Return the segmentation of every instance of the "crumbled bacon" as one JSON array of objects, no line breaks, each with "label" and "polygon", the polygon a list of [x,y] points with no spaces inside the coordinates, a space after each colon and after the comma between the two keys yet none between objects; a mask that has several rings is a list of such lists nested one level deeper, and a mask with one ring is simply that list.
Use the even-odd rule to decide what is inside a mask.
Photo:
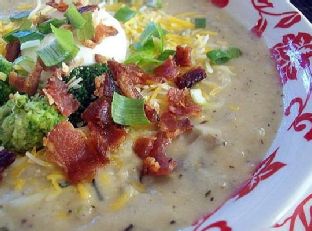
[{"label": "crumbled bacon", "polygon": [[83,45],[88,48],[92,48],[91,49],[95,48],[97,44],[93,41],[91,40],[84,40],[86,41],[81,41],[82,45]]},{"label": "crumbled bacon", "polygon": [[119,90],[116,85],[111,75],[106,73],[102,75],[95,78],[95,86],[96,90],[95,90],[94,94],[99,97],[105,96],[109,98],[113,98],[113,94],[116,90],[118,92]]},{"label": "crumbled bacon", "polygon": [[43,70],[43,67],[39,64],[41,63],[37,61],[35,68],[32,73],[29,74],[28,77],[24,78],[25,77],[19,77],[16,72],[11,72],[9,75],[9,84],[13,87],[20,92],[25,93],[26,93],[31,96],[35,94],[37,90],[40,81],[40,77]]},{"label": "crumbled bacon", "polygon": [[50,0],[50,1],[46,3],[48,5],[56,9],[61,12],[65,12],[68,8],[69,7],[68,4],[65,3],[64,0],[59,0],[59,3],[56,2],[56,0]]},{"label": "crumbled bacon", "polygon": [[136,90],[135,84],[137,84],[142,83],[146,75],[140,68],[134,65],[127,65],[119,63],[113,60],[111,60],[107,62],[110,69],[120,89],[123,93],[125,96],[133,98],[141,98],[141,95],[137,89]]},{"label": "crumbled bacon", "polygon": [[9,151],[5,150],[1,150],[0,153],[0,183],[2,179],[2,174],[6,168],[7,168],[15,161],[16,157],[17,156],[13,153]]},{"label": "crumbled bacon", "polygon": [[100,54],[95,54],[95,59],[96,63],[100,63],[105,64],[107,62],[107,58],[104,56]]},{"label": "crumbled bacon", "polygon": [[149,175],[162,176],[169,175],[173,171],[176,166],[176,162],[171,158],[167,157],[165,150],[167,146],[170,142],[165,133],[160,132],[154,137],[150,138],[146,137],[140,138],[135,142],[134,146],[134,150],[139,157],[143,160],[143,175]]},{"label": "crumbled bacon", "polygon": [[67,176],[69,181],[74,184],[84,181],[91,181],[95,174],[96,169],[104,165],[108,160],[104,153],[97,151],[99,150],[97,146],[95,146],[93,140],[88,138],[81,130],[74,128],[70,122],[65,121],[58,124],[48,135],[45,141],[45,144],[47,148],[47,156],[50,161],[56,163],[64,171]]},{"label": "crumbled bacon", "polygon": [[190,120],[187,118],[179,118],[175,115],[169,112],[166,112],[161,115],[159,125],[160,131],[165,133],[166,134],[168,138],[172,139],[186,132],[191,130],[193,127]]},{"label": "crumbled bacon", "polygon": [[58,109],[63,115],[68,117],[70,115],[75,112],[79,108],[80,104],[78,100],[74,98],[74,96],[68,92],[68,87],[66,83],[55,77],[51,77],[48,81],[46,86],[43,90],[44,94],[46,95],[52,105],[54,103]]},{"label": "crumbled bacon", "polygon": [[196,67],[194,68],[193,68],[182,75],[175,79],[175,83],[179,89],[188,88],[190,88],[194,86],[194,85],[207,77],[205,70],[201,67]]},{"label": "crumbled bacon", "polygon": [[168,80],[172,80],[175,79],[179,72],[175,61],[172,57],[170,57],[159,66],[155,68],[154,73],[157,76],[163,77]]},{"label": "crumbled bacon", "polygon": [[92,122],[98,126],[102,127],[106,125],[114,123],[113,122],[111,116],[111,101],[104,97],[101,97],[96,100],[89,105],[82,115],[83,120],[88,123]]},{"label": "crumbled bacon", "polygon": [[107,26],[101,23],[97,25],[95,29],[95,34],[93,40],[94,42],[98,44],[106,37],[114,36],[118,34],[118,32],[115,28],[111,26]]},{"label": "crumbled bacon", "polygon": [[189,91],[186,89],[181,90],[179,89],[172,88],[168,91],[168,95],[169,111],[172,113],[178,116],[195,116],[199,114],[201,110],[201,107],[194,103],[191,98]]},{"label": "crumbled bacon", "polygon": [[89,12],[93,12],[97,9],[99,9],[98,5],[87,5],[85,6],[79,7],[78,11],[81,13]]},{"label": "crumbled bacon", "polygon": [[20,42],[17,40],[16,40],[9,42],[6,46],[6,53],[5,57],[8,61],[12,62],[17,58],[18,58],[21,52],[20,47]]},{"label": "crumbled bacon", "polygon": [[192,65],[191,54],[191,50],[193,50],[189,47],[184,47],[179,45],[179,46],[176,47],[176,57],[175,55],[177,65],[183,67],[190,67]]},{"label": "crumbled bacon", "polygon": [[159,116],[156,110],[150,106],[146,104],[144,105],[144,109],[146,116],[150,122],[155,123],[159,121]]}]

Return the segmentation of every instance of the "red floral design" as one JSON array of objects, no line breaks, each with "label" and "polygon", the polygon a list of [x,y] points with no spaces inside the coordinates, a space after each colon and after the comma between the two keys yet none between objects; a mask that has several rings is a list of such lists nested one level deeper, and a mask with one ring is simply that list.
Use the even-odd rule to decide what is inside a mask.
[{"label": "red floral design", "polygon": [[222,8],[226,7],[229,3],[229,0],[212,0],[212,3],[216,6]]},{"label": "red floral design", "polygon": [[[299,223],[299,220],[304,228],[299,230],[311,231],[312,229],[312,204],[308,205],[309,201],[310,203],[312,199],[312,194],[311,194],[303,200],[296,208],[291,216],[285,219],[282,223],[274,225],[274,228],[277,228],[285,226],[289,221],[290,223],[288,231],[295,231],[295,227],[297,220]],[[305,209],[305,208],[309,208],[310,209]],[[305,212],[308,211],[310,212]],[[309,218],[309,222],[308,220]]]},{"label": "red floral design", "polygon": [[250,30],[258,36],[261,37],[263,33],[266,29],[268,25],[268,21],[266,17],[267,16],[278,17],[282,17],[279,21],[275,26],[275,28],[288,28],[297,23],[301,20],[301,16],[298,12],[294,11],[293,11],[278,13],[271,12],[266,9],[270,8],[274,8],[274,7],[273,3],[272,3],[267,0],[251,0],[253,7],[258,11],[259,17],[257,24]]},{"label": "red floral design", "polygon": [[226,221],[219,221],[217,222],[216,222],[207,226],[202,229],[201,230],[201,231],[216,230],[215,228],[219,228],[220,231],[230,231],[233,229],[228,226]]},{"label": "red floral design", "polygon": [[262,181],[267,179],[273,175],[286,165],[287,164],[285,164],[281,162],[274,162],[278,149],[276,149],[271,155],[261,162],[257,169],[255,171],[251,178],[247,183],[245,186],[243,186],[235,197],[237,196],[237,200],[245,196],[255,189],[258,184]]},{"label": "red floral design", "polygon": [[282,83],[286,83],[289,80],[293,80],[297,79],[297,72],[300,67],[305,68],[310,67],[310,58],[312,55],[312,36],[307,33],[300,32],[298,35],[290,34],[283,36],[282,42],[275,45],[271,50],[272,56],[276,63],[278,71],[280,72]]}]

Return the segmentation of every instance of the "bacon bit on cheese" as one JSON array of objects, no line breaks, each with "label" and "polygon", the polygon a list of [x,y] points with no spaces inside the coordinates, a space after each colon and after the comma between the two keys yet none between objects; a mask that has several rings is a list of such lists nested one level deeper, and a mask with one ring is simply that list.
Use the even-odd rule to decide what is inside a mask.
[{"label": "bacon bit on cheese", "polygon": [[56,0],[50,0],[50,1],[46,3],[48,5],[56,9],[61,12],[65,12],[68,8],[68,4],[65,3],[64,0],[59,0],[59,3],[56,2]]},{"label": "bacon bit on cheese", "polygon": [[29,74],[27,78],[19,77],[16,72],[11,72],[9,75],[9,84],[13,87],[20,92],[25,93],[26,93],[31,96],[35,94],[37,90],[40,81],[40,77],[43,70],[43,68],[40,63],[41,62],[37,61],[35,68],[32,73]]},{"label": "bacon bit on cheese", "polygon": [[50,103],[53,102],[61,113],[62,114],[67,117],[73,113],[79,108],[80,104],[78,100],[74,98],[74,96],[68,92],[68,87],[65,82],[64,82],[57,78],[53,77],[48,80],[46,87],[43,90],[44,94],[46,95],[49,100]]},{"label": "bacon bit on cheese", "polygon": [[179,73],[179,71],[176,64],[175,59],[174,61],[173,57],[170,57],[159,66],[155,68],[154,73],[157,76],[162,77],[168,80],[174,80]]},{"label": "bacon bit on cheese", "polygon": [[178,45],[176,48],[176,57],[175,55],[177,65],[183,67],[188,67],[192,66],[191,51],[193,50],[189,47],[185,47]]},{"label": "bacon bit on cheese", "polygon": [[14,41],[7,43],[6,48],[6,53],[5,57],[8,61],[12,62],[17,58],[18,58],[21,52],[20,47],[20,42],[18,40],[14,40]]}]

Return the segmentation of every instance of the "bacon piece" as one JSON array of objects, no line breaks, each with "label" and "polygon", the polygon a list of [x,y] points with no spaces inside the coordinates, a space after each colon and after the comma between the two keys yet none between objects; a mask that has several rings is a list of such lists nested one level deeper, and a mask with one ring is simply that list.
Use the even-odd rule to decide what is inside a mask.
[{"label": "bacon piece", "polygon": [[95,29],[95,34],[93,40],[94,42],[98,44],[106,37],[114,36],[118,34],[118,32],[115,28],[111,26],[107,26],[101,23],[97,25]]},{"label": "bacon piece", "polygon": [[18,58],[21,52],[20,47],[21,44],[20,43],[18,40],[16,40],[9,42],[6,46],[6,53],[5,57],[8,61],[12,62],[17,58]]},{"label": "bacon piece", "polygon": [[97,9],[99,9],[98,5],[87,5],[85,6],[79,7],[78,11],[81,13],[89,12],[93,12]]},{"label": "bacon piece", "polygon": [[2,174],[6,168],[7,168],[15,161],[16,157],[17,156],[13,153],[9,151],[5,150],[1,150],[0,153],[0,183],[2,179]]},{"label": "bacon piece", "polygon": [[157,76],[163,77],[168,80],[172,80],[176,78],[179,72],[175,61],[172,57],[169,57],[168,59],[164,61],[161,65],[155,68],[154,73]]},{"label": "bacon piece", "polygon": [[167,136],[167,137],[171,139],[176,137],[186,132],[191,130],[193,127],[190,120],[187,118],[179,118],[171,113],[167,112],[166,112],[161,115],[159,125],[160,131],[165,133]]},{"label": "bacon piece", "polygon": [[159,121],[159,116],[156,110],[150,106],[146,104],[144,105],[144,109],[146,116],[150,122],[155,123]]},{"label": "bacon piece", "polygon": [[100,97],[102,98],[99,98],[95,101],[91,103],[83,113],[82,116],[83,120],[87,122],[88,123],[93,123],[101,127],[104,127],[105,125],[112,124],[113,122],[111,116],[111,107],[110,100],[106,100],[108,99],[104,97]]},{"label": "bacon piece", "polygon": [[191,50],[193,50],[189,47],[184,47],[179,45],[179,46],[176,47],[176,57],[175,55],[177,65],[183,67],[190,67],[192,65],[191,54]]},{"label": "bacon piece", "polygon": [[26,93],[31,96],[35,94],[37,90],[40,81],[40,77],[43,70],[43,67],[41,66],[39,61],[37,61],[35,68],[32,73],[29,74],[27,78],[17,76],[17,73],[13,72],[12,71],[9,75],[9,84],[18,91],[21,92]]},{"label": "bacon piece", "polygon": [[95,87],[96,89],[94,94],[99,97],[105,96],[109,98],[112,98],[115,91],[117,91],[118,93],[119,90],[116,85],[111,75],[105,73],[100,76],[96,77],[95,82]]},{"label": "bacon piece", "polygon": [[206,71],[201,67],[197,67],[193,68],[182,75],[175,79],[175,83],[179,89],[187,88],[191,88],[192,87],[197,83],[201,81],[207,77]]},{"label": "bacon piece", "polygon": [[46,95],[52,105],[54,103],[58,109],[61,113],[62,114],[67,117],[73,113],[79,108],[80,104],[78,100],[74,98],[74,96],[68,92],[68,87],[66,83],[55,77],[53,77],[48,80],[46,87],[43,90],[44,94]]},{"label": "bacon piece", "polygon": [[61,12],[65,12],[68,8],[69,7],[68,4],[66,4],[63,0],[59,0],[59,3],[56,2],[56,0],[50,0],[50,1],[46,3],[48,5],[56,9]]},{"label": "bacon piece", "polygon": [[146,137],[140,138],[136,141],[133,148],[136,153],[143,161],[143,174],[146,175],[162,176],[169,175],[173,171],[176,166],[176,162],[171,158],[167,157],[165,150],[167,146],[170,142],[165,133],[160,132],[154,137],[150,138]]},{"label": "bacon piece", "polygon": [[108,59],[104,56],[100,54],[95,54],[95,59],[96,63],[106,64],[107,60]]},{"label": "bacon piece", "polygon": [[140,98],[142,97],[138,90],[135,88],[135,84],[141,84],[145,81],[144,80],[148,75],[142,70],[138,67],[134,65],[127,65],[119,63],[113,60],[109,60],[107,63],[119,87],[125,96],[133,98]]},{"label": "bacon piece", "polygon": [[98,147],[94,145],[93,140],[88,138],[81,130],[74,128],[70,122],[65,121],[58,124],[48,135],[45,141],[45,144],[47,148],[47,156],[48,160],[57,164],[64,171],[67,176],[69,181],[74,184],[84,181],[91,181],[95,175],[96,169],[104,165],[108,160],[104,153],[98,151]]},{"label": "bacon piece", "polygon": [[192,100],[189,92],[186,88],[182,90],[174,88],[171,88],[168,92],[167,96],[168,96],[169,107],[169,111],[174,114],[178,116],[195,116],[199,114],[201,110],[200,106],[196,105]]}]

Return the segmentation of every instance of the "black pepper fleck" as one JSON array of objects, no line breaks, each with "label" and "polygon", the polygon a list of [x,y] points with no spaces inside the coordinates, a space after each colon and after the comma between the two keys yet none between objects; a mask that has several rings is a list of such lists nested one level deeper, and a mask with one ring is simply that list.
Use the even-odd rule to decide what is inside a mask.
[{"label": "black pepper fleck", "polygon": [[229,165],[230,170],[231,169],[232,169],[236,168],[232,165]]},{"label": "black pepper fleck", "polygon": [[27,223],[27,219],[22,219],[21,222],[21,224],[23,224]]},{"label": "black pepper fleck", "polygon": [[209,121],[205,120],[201,122],[199,123],[201,124],[205,124]]},{"label": "black pepper fleck", "polygon": [[208,190],[205,194],[206,199],[211,193],[211,190]]},{"label": "black pepper fleck", "polygon": [[179,174],[178,178],[181,179],[183,176],[183,174]]},{"label": "black pepper fleck", "polygon": [[211,202],[214,201],[214,197],[211,197],[210,200]]},{"label": "black pepper fleck", "polygon": [[133,230],[134,226],[135,225],[131,224],[127,226],[124,230],[125,231],[129,231]]},{"label": "black pepper fleck", "polygon": [[176,221],[175,220],[171,220],[170,223],[171,225],[176,224]]},{"label": "black pepper fleck", "polygon": [[90,206],[94,209],[97,208],[93,205]]},{"label": "black pepper fleck", "polygon": [[263,139],[260,140],[261,144],[265,144],[264,143]]},{"label": "black pepper fleck", "polygon": [[69,208],[68,213],[71,214],[72,212],[71,208],[70,210]]}]

